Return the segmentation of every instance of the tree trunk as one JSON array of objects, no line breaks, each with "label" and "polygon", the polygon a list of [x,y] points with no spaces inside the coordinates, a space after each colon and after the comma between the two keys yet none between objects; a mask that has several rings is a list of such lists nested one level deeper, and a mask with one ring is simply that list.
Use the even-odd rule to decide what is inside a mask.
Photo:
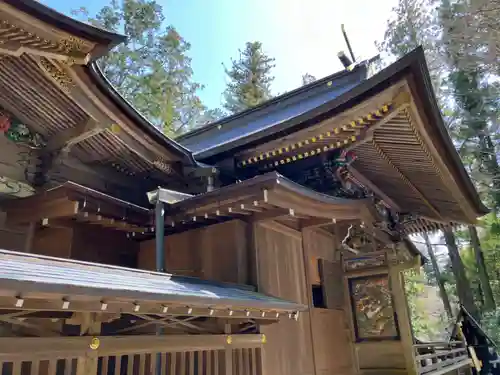
[{"label": "tree trunk", "polygon": [[476,228],[473,225],[468,227],[471,239],[471,246],[474,252],[476,262],[478,271],[480,284],[484,299],[484,308],[486,311],[495,310],[495,303],[491,286],[484,259],[484,256],[481,247]]},{"label": "tree trunk", "polygon": [[484,165],[487,173],[492,179],[492,191],[490,191],[490,196],[492,196],[495,203],[493,209],[496,212],[500,206],[500,167],[496,156],[496,152],[495,147],[490,135],[485,135],[479,134],[479,144],[481,155],[480,155]]},{"label": "tree trunk", "polygon": [[435,254],[429,239],[428,234],[424,231],[423,235],[431,262],[439,289],[442,301],[446,312],[449,318],[451,319],[453,318],[453,314],[451,306],[445,287],[444,282],[441,275]]},{"label": "tree trunk", "polygon": [[478,310],[475,304],[471,287],[466,275],[465,269],[459,253],[454,234],[451,228],[445,228],[443,232],[449,255],[451,262],[453,272],[455,277],[457,289],[457,294],[460,302],[465,309],[473,316],[477,319],[479,318]]}]

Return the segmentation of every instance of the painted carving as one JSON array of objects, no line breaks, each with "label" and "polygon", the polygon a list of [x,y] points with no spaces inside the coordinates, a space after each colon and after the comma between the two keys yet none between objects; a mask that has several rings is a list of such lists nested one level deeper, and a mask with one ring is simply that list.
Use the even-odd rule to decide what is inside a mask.
[{"label": "painted carving", "polygon": [[349,280],[354,315],[355,319],[356,337],[359,341],[374,339],[397,339],[399,336],[393,305],[388,276],[386,275],[375,275],[370,277],[360,278],[353,278]]},{"label": "painted carving", "polygon": [[62,66],[57,63],[50,60],[44,57],[40,57],[39,62],[40,67],[53,79],[64,92],[69,93],[75,85],[73,81],[69,75]]},{"label": "painted carving", "polygon": [[371,269],[379,267],[387,266],[387,257],[385,251],[384,253],[368,254],[361,256],[353,258],[344,258],[343,262],[344,264],[344,268],[346,272],[353,271]]},{"label": "painted carving", "polygon": [[71,37],[61,39],[56,42],[40,37],[36,34],[14,24],[6,20],[0,20],[1,28],[7,31],[0,35],[0,48],[4,45],[11,43],[13,44],[6,49],[11,49],[16,47],[21,48],[27,48],[44,52],[60,53],[68,55],[70,57],[69,63],[74,63],[74,57],[77,56],[81,59],[92,50],[93,45],[83,40],[70,36]]},{"label": "painted carving", "polygon": [[14,117],[9,115],[5,113],[0,112],[0,134],[4,134],[6,138],[15,143],[24,145],[31,148],[35,149],[39,149],[44,147],[46,143],[42,136],[35,132],[31,131],[29,127]]}]

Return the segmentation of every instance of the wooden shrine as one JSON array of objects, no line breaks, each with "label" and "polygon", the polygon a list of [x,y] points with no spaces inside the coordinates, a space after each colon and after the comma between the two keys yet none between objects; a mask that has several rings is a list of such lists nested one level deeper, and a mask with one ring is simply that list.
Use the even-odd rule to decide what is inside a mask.
[{"label": "wooden shrine", "polygon": [[403,271],[420,267],[424,260],[407,235],[473,222],[486,212],[445,131],[432,90],[422,50],[418,49],[377,74],[372,74],[372,60],[357,63],[342,71],[173,140],[164,136],[119,95],[99,70],[98,58],[123,41],[124,37],[73,20],[33,0],[0,0],[0,374],[4,375],[68,375],[79,374],[134,375],[317,375],[456,374],[480,368],[481,350],[476,352],[468,324],[464,334],[457,328],[449,342],[421,343],[414,338],[405,294]]}]

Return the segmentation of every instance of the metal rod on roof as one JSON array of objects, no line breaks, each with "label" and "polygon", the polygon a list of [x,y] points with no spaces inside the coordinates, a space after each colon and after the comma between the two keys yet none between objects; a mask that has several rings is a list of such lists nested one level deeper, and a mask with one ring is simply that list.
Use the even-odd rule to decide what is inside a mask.
[{"label": "metal rod on roof", "polygon": [[356,62],[356,60],[352,50],[351,45],[348,38],[347,34],[345,30],[344,24],[342,24],[341,27],[342,32],[348,49],[351,56],[352,61],[355,62]]}]

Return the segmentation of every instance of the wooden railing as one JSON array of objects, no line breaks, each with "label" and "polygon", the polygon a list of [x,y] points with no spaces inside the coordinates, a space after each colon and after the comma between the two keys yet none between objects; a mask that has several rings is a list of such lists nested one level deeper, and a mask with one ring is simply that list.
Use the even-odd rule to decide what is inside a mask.
[{"label": "wooden railing", "polygon": [[181,375],[261,375],[261,351],[262,339],[261,335],[222,335],[142,336],[108,337],[93,338],[89,337],[31,338],[0,338],[0,375],[86,375],[90,374],[101,375],[154,375],[158,374]]},{"label": "wooden railing", "polygon": [[470,366],[472,362],[468,355],[467,349],[463,341],[453,341],[449,342],[439,342],[420,344],[414,345],[417,374],[434,375],[439,375],[454,371],[467,366]]}]

